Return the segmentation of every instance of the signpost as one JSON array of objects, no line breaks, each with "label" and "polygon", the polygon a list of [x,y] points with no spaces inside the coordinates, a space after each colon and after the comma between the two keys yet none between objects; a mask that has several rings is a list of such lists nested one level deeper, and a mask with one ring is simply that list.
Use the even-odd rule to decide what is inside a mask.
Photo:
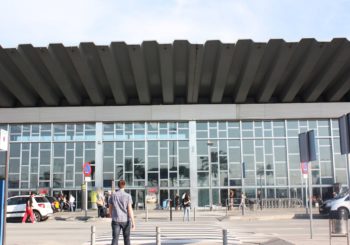
[{"label": "signpost", "polygon": [[91,174],[92,170],[90,162],[85,162],[83,165],[84,183],[82,186],[82,190],[83,196],[82,201],[83,199],[84,203],[85,218],[87,217],[88,201],[88,187],[87,182],[91,181]]},{"label": "signpost", "polygon": [[306,201],[308,196],[309,197],[310,223],[310,237],[312,240],[313,236],[313,227],[312,223],[313,219],[312,210],[312,174],[311,167],[308,166],[310,161],[314,161],[316,160],[316,156],[315,135],[314,130],[310,130],[310,131],[302,133],[299,134],[299,145],[300,161],[302,164],[302,170],[303,174],[305,174],[307,169],[308,182],[309,188],[309,193],[307,196],[307,190],[306,193]]},{"label": "signpost", "polygon": [[6,244],[6,224],[7,202],[7,188],[8,164],[9,154],[8,150],[9,142],[8,131],[1,129],[0,130],[0,151],[5,151],[7,155],[6,157],[5,164],[5,169],[4,178],[0,180],[0,245],[2,245]]}]

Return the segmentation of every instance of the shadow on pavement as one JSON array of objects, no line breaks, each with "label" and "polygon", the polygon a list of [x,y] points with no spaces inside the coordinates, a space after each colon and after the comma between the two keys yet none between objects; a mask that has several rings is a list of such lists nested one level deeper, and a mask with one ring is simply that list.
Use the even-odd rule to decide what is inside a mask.
[{"label": "shadow on pavement", "polygon": [[[303,213],[305,214],[295,214],[293,218],[294,219],[309,219],[309,214]],[[329,219],[329,216],[327,215],[317,214],[313,214],[313,219]]]}]

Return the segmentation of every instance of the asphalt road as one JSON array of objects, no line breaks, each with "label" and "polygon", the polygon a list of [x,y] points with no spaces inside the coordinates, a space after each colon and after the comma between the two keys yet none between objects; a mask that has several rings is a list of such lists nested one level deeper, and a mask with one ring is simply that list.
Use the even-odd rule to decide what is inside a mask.
[{"label": "asphalt road", "polygon": [[[203,226],[204,221],[208,223],[208,228],[227,228],[231,235],[235,236],[238,242],[234,244],[259,244],[259,239],[261,236],[261,242],[265,242],[271,238],[279,238],[294,244],[305,244],[316,245],[329,244],[329,223],[328,219],[314,219],[313,224],[313,239],[310,239],[310,226],[309,219],[304,218],[296,219],[281,219],[277,218],[260,220],[252,218],[244,219],[230,219],[226,218],[221,221],[216,217],[202,217],[195,222],[191,221],[190,227]],[[63,220],[51,218],[49,220],[33,224],[29,223],[24,224],[18,223],[7,223],[7,245],[78,245],[89,244],[92,224],[96,227],[96,236],[98,237],[103,235],[108,237],[111,232],[110,219],[91,219],[87,221],[82,221],[74,219]],[[332,238],[332,244],[337,245],[346,244],[346,237]],[[150,220],[154,226],[171,222],[164,218],[159,220],[155,219]],[[143,226],[145,220],[141,218],[137,218],[137,230],[142,230],[146,225]],[[175,222],[180,228],[182,220],[178,219],[173,222],[175,228]],[[219,244],[217,243],[198,243],[201,244]],[[254,238],[254,242],[250,242],[249,238]],[[108,242],[100,244],[108,244]]]}]

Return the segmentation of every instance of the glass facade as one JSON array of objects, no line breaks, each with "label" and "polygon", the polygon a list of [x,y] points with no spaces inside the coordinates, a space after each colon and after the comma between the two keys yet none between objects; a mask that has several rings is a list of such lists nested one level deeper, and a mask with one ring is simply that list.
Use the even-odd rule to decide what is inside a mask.
[{"label": "glass facade", "polygon": [[[92,187],[110,189],[114,180],[125,179],[133,197],[142,201],[145,187],[155,187],[158,191],[160,203],[163,199],[171,198],[177,193],[188,191],[197,199],[198,206],[208,205],[212,196],[213,204],[224,204],[230,189],[234,189],[237,195],[244,189],[248,197],[256,197],[258,189],[262,191],[263,198],[304,198],[303,189],[304,181],[300,168],[298,134],[310,130],[315,130],[317,161],[312,162],[312,178],[314,195],[326,198],[330,194],[333,183],[347,183],[346,166],[346,157],[340,154],[338,121],[331,119],[314,120],[212,121],[162,122],[142,122],[34,124],[20,124],[0,125],[2,129],[8,130],[10,134],[10,143],[8,177],[9,196],[41,188],[47,188],[50,192],[66,190],[80,190],[83,181],[82,166],[84,162],[91,162],[93,170],[92,181],[88,184]],[[4,176],[5,152],[0,152],[0,175]],[[243,178],[242,171],[243,161],[245,166],[245,178]]]}]

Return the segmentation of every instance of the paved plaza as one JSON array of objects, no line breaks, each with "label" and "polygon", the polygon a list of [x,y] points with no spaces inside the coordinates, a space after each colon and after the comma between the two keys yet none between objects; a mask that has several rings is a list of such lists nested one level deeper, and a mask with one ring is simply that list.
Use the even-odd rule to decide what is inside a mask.
[{"label": "paved plaza", "polygon": [[[196,210],[196,220],[194,220],[194,213],[192,208],[192,218],[190,222],[182,222],[182,212],[173,212],[173,218],[171,222],[169,210],[148,211],[148,221],[145,211],[135,211],[136,221],[136,229],[131,236],[132,244],[156,244],[156,226],[160,227],[162,244],[222,244],[222,230],[227,229],[228,244],[268,244],[272,245],[281,244],[313,244],[318,245],[329,244],[328,226],[329,220],[316,214],[313,221],[313,239],[310,239],[310,223],[304,209],[267,209],[260,211],[246,210],[244,217],[239,210],[229,211],[226,216],[226,210],[217,210],[213,211],[201,210]],[[111,240],[110,218],[96,218],[97,213],[94,209],[87,213],[86,219],[84,212],[65,213],[57,213],[47,221],[34,224],[29,223],[25,224],[14,222],[7,223],[7,245],[90,245],[91,226],[96,226],[96,245],[109,245]],[[332,245],[346,244],[346,238],[332,238]]]}]

